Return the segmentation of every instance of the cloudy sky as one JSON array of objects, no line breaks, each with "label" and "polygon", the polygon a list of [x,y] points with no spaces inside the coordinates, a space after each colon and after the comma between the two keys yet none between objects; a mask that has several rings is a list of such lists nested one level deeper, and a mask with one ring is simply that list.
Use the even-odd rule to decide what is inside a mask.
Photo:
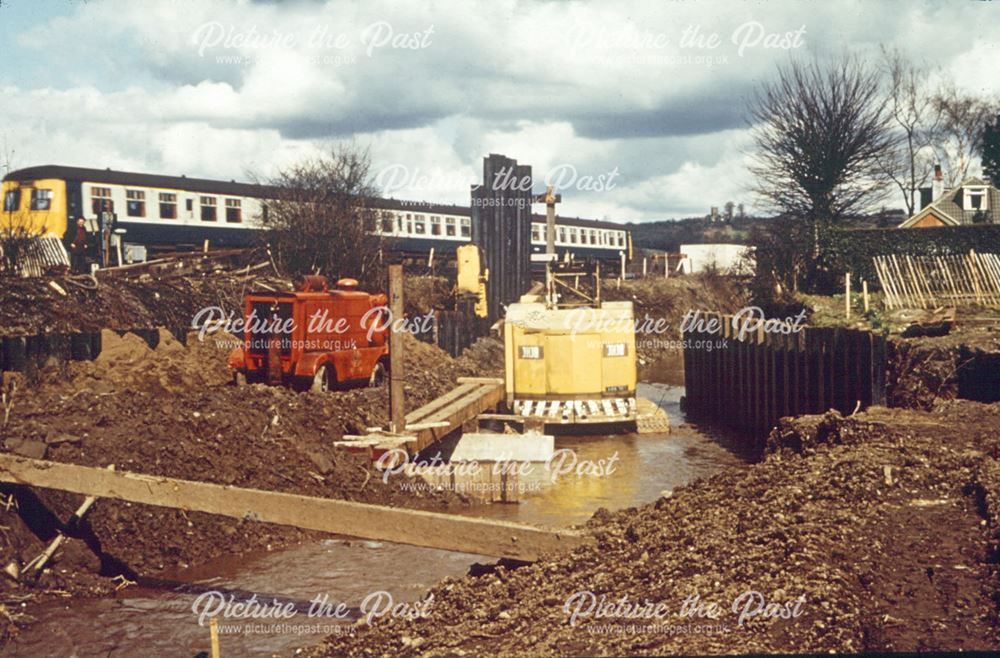
[{"label": "cloudy sky", "polygon": [[502,152],[534,167],[536,189],[547,179],[561,186],[564,199],[560,212],[624,222],[701,215],[729,200],[753,206],[746,167],[750,147],[744,115],[746,96],[789,57],[831,57],[847,52],[874,56],[883,43],[928,60],[963,87],[982,93],[1000,93],[1000,2],[736,2],[674,1],[543,2],[432,0],[411,2],[136,0],[0,0],[0,142],[18,167],[51,163],[238,180],[252,172],[262,177],[339,139],[369,147],[378,181],[389,196],[468,204],[468,185],[480,179],[484,155]]}]

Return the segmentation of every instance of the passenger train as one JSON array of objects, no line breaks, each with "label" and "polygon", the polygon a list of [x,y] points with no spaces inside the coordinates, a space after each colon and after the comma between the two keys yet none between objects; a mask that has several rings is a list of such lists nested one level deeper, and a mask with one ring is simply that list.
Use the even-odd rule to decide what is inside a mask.
[{"label": "passenger train", "polygon": [[[276,198],[273,188],[257,184],[52,165],[13,170],[3,180],[3,225],[25,226],[35,233],[57,235],[68,242],[72,237],[74,220],[83,217],[94,228],[103,213],[110,213],[125,246],[137,245],[154,250],[200,247],[207,239],[213,247],[246,247],[257,243],[256,231],[265,228],[269,199]],[[375,231],[386,238],[393,250],[416,255],[427,255],[432,248],[442,257],[453,253],[458,246],[472,240],[471,210],[467,207],[379,198],[375,205],[380,211]],[[556,217],[556,253],[619,262],[621,255],[631,256],[631,234],[621,224],[578,218]],[[545,252],[545,216],[533,215],[531,243],[533,253]]]}]

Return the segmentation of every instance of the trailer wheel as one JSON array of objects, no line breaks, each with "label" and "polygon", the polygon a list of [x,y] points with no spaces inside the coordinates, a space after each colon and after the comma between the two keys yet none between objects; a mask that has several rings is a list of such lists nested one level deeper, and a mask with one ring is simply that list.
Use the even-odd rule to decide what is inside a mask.
[{"label": "trailer wheel", "polygon": [[382,386],[386,377],[386,371],[383,362],[378,362],[373,369],[369,379],[369,387],[376,388]]},{"label": "trailer wheel", "polygon": [[311,391],[316,392],[326,392],[330,390],[329,373],[329,366],[324,363],[316,372],[313,379],[311,387]]}]

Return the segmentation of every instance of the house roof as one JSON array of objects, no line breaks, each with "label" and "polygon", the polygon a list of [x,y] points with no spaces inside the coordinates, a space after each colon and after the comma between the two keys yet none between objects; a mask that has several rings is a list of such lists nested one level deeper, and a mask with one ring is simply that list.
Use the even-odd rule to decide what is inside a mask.
[{"label": "house roof", "polygon": [[899,225],[900,228],[908,228],[917,224],[928,215],[933,214],[946,224],[955,226],[975,223],[974,218],[978,210],[963,210],[963,188],[968,187],[987,187],[987,222],[994,223],[1000,223],[1000,189],[991,186],[978,177],[970,177],[957,186],[946,191],[935,201],[929,204]]}]

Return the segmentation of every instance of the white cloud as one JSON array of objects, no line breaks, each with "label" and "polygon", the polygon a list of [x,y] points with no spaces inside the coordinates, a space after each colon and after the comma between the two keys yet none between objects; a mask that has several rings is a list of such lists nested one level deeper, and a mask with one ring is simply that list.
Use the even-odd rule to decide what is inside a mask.
[{"label": "white cloud", "polygon": [[[14,41],[13,48],[64,73],[64,85],[37,87],[11,70],[2,79],[14,81],[0,96],[2,128],[23,166],[48,162],[238,179],[249,168],[263,175],[336,139],[349,138],[371,147],[375,169],[404,164],[414,180],[396,196],[467,204],[469,182],[479,179],[483,156],[498,151],[533,166],[538,177],[559,164],[571,164],[582,177],[618,172],[614,188],[600,192],[578,189],[564,190],[565,212],[624,220],[700,214],[729,200],[750,204],[742,113],[743,95],[788,57],[873,51],[884,41],[920,57],[928,55],[960,84],[972,90],[1000,94],[993,68],[998,56],[996,11],[976,4],[854,3],[592,2],[488,2],[252,3],[108,0],[70,5],[67,14],[33,27]],[[800,52],[749,44],[741,53],[732,39],[735,29],[748,23],[785,38],[804,27]],[[445,181],[436,192],[420,182]],[[684,32],[701,40],[681,46]]]}]

